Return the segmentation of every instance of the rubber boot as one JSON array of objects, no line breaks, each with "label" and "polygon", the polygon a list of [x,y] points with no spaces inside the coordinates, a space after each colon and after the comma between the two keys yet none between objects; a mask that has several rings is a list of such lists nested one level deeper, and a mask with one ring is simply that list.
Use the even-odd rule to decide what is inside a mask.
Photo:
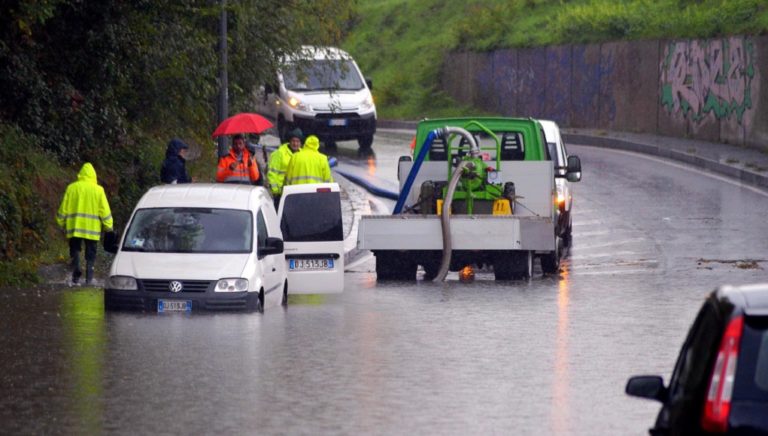
[{"label": "rubber boot", "polygon": [[93,264],[87,264],[86,269],[86,278],[85,285],[88,286],[93,285],[94,268]]},{"label": "rubber boot", "polygon": [[76,257],[72,259],[72,285],[77,285],[79,282],[80,277],[82,276],[82,272],[80,268],[80,264],[79,259],[80,258]]}]

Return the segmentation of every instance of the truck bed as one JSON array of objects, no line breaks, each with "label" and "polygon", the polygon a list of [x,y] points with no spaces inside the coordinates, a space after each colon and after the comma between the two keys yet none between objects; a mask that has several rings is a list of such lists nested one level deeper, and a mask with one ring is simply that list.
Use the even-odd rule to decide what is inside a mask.
[{"label": "truck bed", "polygon": [[[456,250],[521,250],[550,251],[554,250],[554,223],[550,217],[521,216],[465,215],[454,215],[451,219],[452,248]],[[367,215],[361,217],[358,234],[358,248],[370,250],[443,250],[442,227],[439,215],[406,215]]]}]

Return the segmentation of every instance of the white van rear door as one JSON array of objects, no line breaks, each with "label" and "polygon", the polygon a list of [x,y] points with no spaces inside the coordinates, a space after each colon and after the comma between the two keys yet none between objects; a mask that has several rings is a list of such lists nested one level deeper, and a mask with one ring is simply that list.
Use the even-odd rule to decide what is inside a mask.
[{"label": "white van rear door", "polygon": [[288,278],[288,293],[295,294],[341,293],[344,288],[344,262],[343,229],[341,210],[341,202],[339,185],[335,183],[291,185],[284,187],[278,214],[283,237]]}]

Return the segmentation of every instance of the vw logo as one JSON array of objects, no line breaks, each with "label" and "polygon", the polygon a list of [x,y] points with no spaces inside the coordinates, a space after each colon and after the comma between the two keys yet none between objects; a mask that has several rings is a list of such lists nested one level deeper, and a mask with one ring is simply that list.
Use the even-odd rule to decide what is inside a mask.
[{"label": "vw logo", "polygon": [[180,292],[183,288],[183,284],[179,281],[173,281],[170,282],[168,287],[171,292],[176,293]]}]

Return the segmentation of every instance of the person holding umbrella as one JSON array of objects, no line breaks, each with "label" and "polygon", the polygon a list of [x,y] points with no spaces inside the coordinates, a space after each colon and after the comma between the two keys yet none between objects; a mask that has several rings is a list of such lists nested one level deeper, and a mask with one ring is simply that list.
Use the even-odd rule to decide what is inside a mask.
[{"label": "person holding umbrella", "polygon": [[216,177],[216,181],[226,183],[255,184],[259,181],[260,175],[258,168],[245,145],[245,137],[241,134],[236,134],[233,138],[233,142],[228,154],[219,159]]}]

